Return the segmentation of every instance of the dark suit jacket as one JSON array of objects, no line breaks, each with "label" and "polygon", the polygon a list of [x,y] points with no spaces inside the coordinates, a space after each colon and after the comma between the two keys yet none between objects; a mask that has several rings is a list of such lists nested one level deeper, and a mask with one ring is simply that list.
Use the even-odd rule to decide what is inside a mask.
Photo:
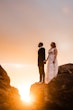
[{"label": "dark suit jacket", "polygon": [[45,60],[45,49],[46,48],[42,47],[38,50],[38,66],[40,66],[44,65],[43,61]]}]

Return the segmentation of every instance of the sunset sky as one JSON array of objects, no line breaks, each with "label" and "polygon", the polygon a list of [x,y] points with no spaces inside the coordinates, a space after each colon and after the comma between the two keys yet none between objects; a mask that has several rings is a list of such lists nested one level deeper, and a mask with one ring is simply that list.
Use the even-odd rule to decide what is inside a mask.
[{"label": "sunset sky", "polygon": [[44,47],[46,48],[46,58],[47,56],[48,50],[50,46],[49,46],[52,41],[55,41],[57,45],[58,51],[58,63],[59,65],[67,63],[73,63],[73,0],[0,0],[0,63],[5,69],[8,73],[11,79],[11,84],[17,86],[20,84],[31,83],[38,81],[38,77],[37,58],[37,54],[38,48],[37,46],[40,41],[44,43]]}]

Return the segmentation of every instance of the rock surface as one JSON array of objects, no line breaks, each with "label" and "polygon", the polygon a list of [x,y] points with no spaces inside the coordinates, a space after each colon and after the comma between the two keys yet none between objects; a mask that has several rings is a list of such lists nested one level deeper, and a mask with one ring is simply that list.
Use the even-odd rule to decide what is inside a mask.
[{"label": "rock surface", "polygon": [[66,65],[59,66],[59,69],[57,77],[52,80],[51,81],[49,84],[42,84],[36,83],[32,85],[30,89],[30,93],[33,99],[33,105],[31,107],[27,107],[21,103],[20,96],[18,91],[14,86],[13,88],[10,84],[10,80],[9,76],[8,76],[6,71],[0,66],[0,110],[73,110],[73,64],[64,64]]},{"label": "rock surface", "polygon": [[14,86],[13,88],[10,84],[10,80],[9,76],[8,76],[6,71],[1,67],[3,66],[0,66],[0,110],[14,110],[14,109],[18,110],[18,106],[20,103],[20,96],[18,91]]},{"label": "rock surface", "polygon": [[[31,96],[35,97],[34,98],[34,103],[38,105],[38,108],[41,108],[41,110],[43,106],[43,109],[44,110],[49,110],[47,109],[52,110],[64,110],[62,109],[67,110],[72,110],[73,108],[73,64],[65,64],[67,65],[63,65],[59,67],[59,71],[57,77],[52,80],[49,84],[42,84],[36,83],[31,86],[30,91]],[[42,105],[41,107],[39,106],[41,105]]]}]

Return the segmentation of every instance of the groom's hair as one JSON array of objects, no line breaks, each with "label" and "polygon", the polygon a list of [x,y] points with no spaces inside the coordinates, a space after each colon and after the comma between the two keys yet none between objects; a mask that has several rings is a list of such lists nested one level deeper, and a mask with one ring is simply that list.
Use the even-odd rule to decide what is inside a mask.
[{"label": "groom's hair", "polygon": [[38,45],[38,47],[44,46],[43,45],[43,43],[41,41]]}]

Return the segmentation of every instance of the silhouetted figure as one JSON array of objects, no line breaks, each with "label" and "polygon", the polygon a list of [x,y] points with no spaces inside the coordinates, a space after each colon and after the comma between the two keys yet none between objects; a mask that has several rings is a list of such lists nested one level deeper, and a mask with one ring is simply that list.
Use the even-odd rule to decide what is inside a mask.
[{"label": "silhouetted figure", "polygon": [[38,53],[38,66],[39,70],[40,80],[39,82],[44,82],[45,81],[45,77],[44,66],[45,54],[45,48],[43,47],[43,43],[41,41],[38,45],[39,48]]}]

